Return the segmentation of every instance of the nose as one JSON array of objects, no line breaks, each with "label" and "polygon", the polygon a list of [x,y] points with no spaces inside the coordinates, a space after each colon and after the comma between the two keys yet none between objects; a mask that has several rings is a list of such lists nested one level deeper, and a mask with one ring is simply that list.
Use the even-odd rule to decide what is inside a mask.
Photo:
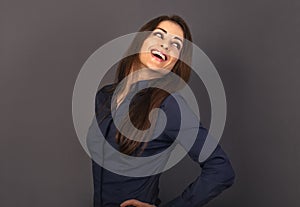
[{"label": "nose", "polygon": [[168,50],[168,46],[165,44],[161,44],[161,47],[167,50]]}]

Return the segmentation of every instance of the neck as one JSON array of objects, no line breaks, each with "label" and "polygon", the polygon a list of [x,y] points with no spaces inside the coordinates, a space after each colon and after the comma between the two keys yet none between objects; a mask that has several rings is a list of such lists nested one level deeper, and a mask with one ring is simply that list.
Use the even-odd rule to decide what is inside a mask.
[{"label": "neck", "polygon": [[122,92],[118,95],[117,102],[117,107],[123,101],[129,91],[130,88],[132,84],[139,82],[139,81],[148,80],[160,78],[167,74],[169,71],[165,69],[150,69],[146,67],[143,65],[141,65],[138,70],[133,71],[133,66],[131,69],[132,71],[127,77],[126,83],[122,90]]}]

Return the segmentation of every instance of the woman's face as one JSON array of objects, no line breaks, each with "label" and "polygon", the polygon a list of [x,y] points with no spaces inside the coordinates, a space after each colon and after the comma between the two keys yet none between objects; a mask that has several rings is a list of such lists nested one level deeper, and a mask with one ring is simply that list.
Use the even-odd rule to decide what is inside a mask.
[{"label": "woman's face", "polygon": [[161,21],[157,27],[145,40],[143,44],[139,56],[141,64],[142,62],[142,67],[146,67],[154,70],[158,70],[162,68],[171,71],[177,61],[181,51],[183,44],[184,39],[184,35],[183,31],[179,25],[171,21]]}]

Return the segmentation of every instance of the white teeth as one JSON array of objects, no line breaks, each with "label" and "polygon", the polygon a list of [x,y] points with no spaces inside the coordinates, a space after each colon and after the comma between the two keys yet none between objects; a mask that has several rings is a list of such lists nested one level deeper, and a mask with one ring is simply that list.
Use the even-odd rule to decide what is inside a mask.
[{"label": "white teeth", "polygon": [[161,52],[156,50],[152,50],[152,54],[154,54],[159,55],[165,62],[166,59],[165,55],[161,53]]}]

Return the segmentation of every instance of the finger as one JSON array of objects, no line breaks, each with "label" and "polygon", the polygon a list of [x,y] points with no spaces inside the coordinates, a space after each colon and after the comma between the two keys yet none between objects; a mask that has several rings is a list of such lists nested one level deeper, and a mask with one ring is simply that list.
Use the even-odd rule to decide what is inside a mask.
[{"label": "finger", "polygon": [[129,199],[131,200],[127,200],[120,204],[122,205],[119,206],[124,207],[125,207],[129,205],[133,205],[139,207],[137,206],[141,204],[141,202],[135,199]]}]

